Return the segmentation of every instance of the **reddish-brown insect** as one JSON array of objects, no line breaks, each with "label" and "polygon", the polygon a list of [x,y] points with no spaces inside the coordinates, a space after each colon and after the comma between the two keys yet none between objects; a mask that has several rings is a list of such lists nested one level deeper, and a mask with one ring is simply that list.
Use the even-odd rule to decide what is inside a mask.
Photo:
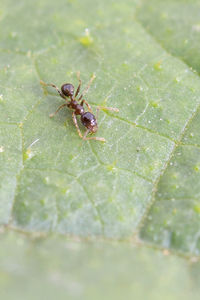
[{"label": "reddish-brown insect", "polygon": [[[74,110],[72,113],[72,117],[78,133],[80,137],[84,140],[92,140],[90,139],[97,140],[105,143],[105,139],[101,137],[88,137],[86,136],[90,133],[94,133],[97,131],[98,127],[97,121],[98,119],[98,113],[100,109],[109,110],[118,112],[119,110],[116,108],[108,107],[104,107],[98,106],[97,109],[96,117],[95,117],[89,104],[83,97],[88,91],[91,84],[95,77],[95,75],[92,76],[87,86],[81,95],[77,99],[81,87],[80,72],[78,72],[77,75],[79,82],[79,83],[74,96],[74,87],[71,83],[66,83],[61,86],[61,90],[59,90],[59,88],[53,84],[46,84],[45,82],[41,81],[39,82],[44,86],[50,86],[56,89],[59,94],[59,95],[67,102],[58,107],[54,114],[50,114],[50,118],[51,117],[55,116],[59,110],[66,106]],[[86,130],[84,134],[81,133],[77,120],[76,115],[80,115],[80,119],[82,124],[86,127]],[[85,111],[83,104],[87,105],[88,111]],[[80,103],[78,102],[81,101]]]}]

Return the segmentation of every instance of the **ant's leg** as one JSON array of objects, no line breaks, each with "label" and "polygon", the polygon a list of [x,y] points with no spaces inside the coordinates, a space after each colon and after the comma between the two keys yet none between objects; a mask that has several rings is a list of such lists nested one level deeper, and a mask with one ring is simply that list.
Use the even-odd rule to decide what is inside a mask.
[{"label": "ant's leg", "polygon": [[65,103],[60,106],[58,108],[55,112],[49,115],[50,118],[54,117],[58,112],[58,111],[69,104]]},{"label": "ant's leg", "polygon": [[72,114],[72,118],[78,133],[81,139],[82,138],[83,138],[82,134],[78,125],[77,119],[74,111]]},{"label": "ant's leg", "polygon": [[96,120],[98,120],[99,110],[108,110],[112,111],[119,112],[119,109],[111,107],[108,107],[98,106],[96,110]]},{"label": "ant's leg", "polygon": [[95,115],[96,119],[96,122],[98,122],[99,110],[99,108],[97,106],[96,113],[96,117]]},{"label": "ant's leg", "polygon": [[112,111],[119,112],[119,109],[118,108],[108,107],[98,106],[97,109],[100,110],[108,110]]},{"label": "ant's leg", "polygon": [[44,86],[50,86],[56,89],[59,94],[62,98],[66,100],[66,98],[63,94],[59,89],[58,87],[53,84],[48,84],[44,82],[41,80],[40,79],[40,84],[42,84]]},{"label": "ant's leg", "polygon": [[83,106],[83,104],[87,104],[86,105],[88,108],[89,112],[93,113],[92,112],[92,111],[91,107],[87,101],[86,100],[82,100],[81,102],[81,106]]},{"label": "ant's leg", "polygon": [[84,132],[83,140],[97,140],[102,142],[106,142],[107,141],[103,138],[99,137],[87,137],[87,135],[90,131],[87,129],[85,133]]},{"label": "ant's leg", "polygon": [[82,83],[80,79],[80,71],[77,72],[77,77],[79,81],[79,85],[78,86],[75,94],[75,98],[76,98],[80,91],[80,88]]},{"label": "ant's leg", "polygon": [[83,96],[87,93],[92,82],[96,77],[95,74],[93,74],[87,86],[82,93],[78,100],[81,100]]}]

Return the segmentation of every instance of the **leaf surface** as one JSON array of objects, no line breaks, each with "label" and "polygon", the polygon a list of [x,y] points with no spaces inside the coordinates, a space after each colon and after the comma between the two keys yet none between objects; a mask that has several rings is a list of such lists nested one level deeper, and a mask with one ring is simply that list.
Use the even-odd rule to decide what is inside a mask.
[{"label": "leaf surface", "polygon": [[[50,260],[59,256],[65,260],[64,245],[69,245],[69,263],[62,268],[56,266],[59,279],[53,279],[52,294],[57,283],[69,291],[73,283],[65,275],[73,265],[76,281],[80,267],[75,261],[72,247],[78,247],[76,258],[81,261],[87,258],[87,251],[95,254],[88,263],[99,263],[94,279],[107,272],[107,252],[110,259],[110,271],[105,279],[100,279],[99,288],[104,288],[115,273],[114,266],[119,269],[124,268],[125,277],[120,275],[111,283],[109,298],[120,297],[127,288],[129,276],[134,278],[129,287],[141,300],[145,297],[144,286],[152,289],[152,299],[156,299],[156,293],[161,293],[167,300],[198,295],[199,265],[195,264],[190,272],[186,259],[197,262],[200,249],[199,229],[200,225],[200,206],[199,202],[200,186],[200,140],[198,131],[200,120],[200,90],[198,50],[198,2],[194,1],[99,1],[50,1],[44,0],[31,2],[23,1],[3,0],[0,9],[0,22],[4,29],[0,34],[1,45],[0,78],[0,109],[1,113],[0,158],[1,164],[0,177],[1,181],[0,196],[0,224],[8,228],[2,236],[3,250],[2,261],[11,257],[14,264],[25,251],[28,244],[32,252],[30,263],[25,253],[21,263],[28,271],[22,273],[22,279],[27,275],[32,276],[31,265],[36,262],[34,270],[37,277],[40,262],[37,258],[38,252],[44,251],[55,242],[58,248],[48,256],[42,255],[41,264],[44,269],[45,278],[49,276]],[[48,115],[64,102],[53,88],[40,86],[40,80],[60,86],[66,81],[78,85],[76,71],[80,71],[83,91],[92,75],[97,75],[85,98],[96,112],[97,106],[118,107],[119,113],[104,110],[99,113],[97,136],[106,138],[106,143],[81,140],[73,123],[70,109],[64,109],[51,120]],[[98,293],[89,289],[91,272],[83,267],[79,283],[82,287],[77,297],[97,298]],[[8,284],[15,292],[19,274],[15,270],[7,275],[10,280]],[[40,234],[42,242],[39,248],[29,245],[31,235]],[[10,257],[5,253],[17,240],[21,241],[22,245],[15,257],[11,248]],[[168,281],[157,280],[161,268],[166,270]],[[139,272],[140,282],[137,286],[138,270],[143,269],[146,262],[150,269],[144,274]],[[185,290],[181,290],[179,276],[184,273]],[[9,233],[13,230],[28,233],[27,238],[15,233]],[[118,295],[112,286],[121,282]],[[117,242],[114,248],[110,240],[123,240],[123,244]],[[49,279],[42,279],[41,284],[49,286]],[[154,272],[153,267],[157,259],[161,261]],[[173,285],[174,290],[166,294],[166,288]],[[173,252],[171,257],[163,257],[161,250],[166,254]],[[78,246],[72,237],[80,239],[80,246]],[[84,244],[87,237],[92,240],[90,244]],[[39,280],[29,286],[40,286]],[[76,298],[75,292],[76,283],[71,296]],[[100,260],[98,246],[103,252]],[[151,285],[148,281],[153,271]],[[82,133],[85,128],[79,123]],[[54,237],[43,238],[53,233]],[[132,254],[131,246],[135,247]],[[174,281],[169,277],[173,275]]]}]

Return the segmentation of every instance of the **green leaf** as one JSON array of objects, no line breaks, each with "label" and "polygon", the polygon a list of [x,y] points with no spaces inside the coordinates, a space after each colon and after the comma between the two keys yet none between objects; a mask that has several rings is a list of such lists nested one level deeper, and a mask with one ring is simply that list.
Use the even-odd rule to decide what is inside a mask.
[{"label": "green leaf", "polygon": [[[133,293],[137,298],[166,299],[188,298],[199,299],[199,263],[189,268],[187,260],[194,262],[199,260],[200,244],[199,232],[200,226],[200,139],[198,130],[200,122],[199,38],[198,11],[200,4],[196,1],[139,1],[123,1],[59,0],[55,2],[46,0],[24,1],[3,0],[0,5],[0,24],[3,29],[0,33],[0,87],[0,109],[1,113],[0,130],[0,181],[0,224],[8,229],[2,234],[1,277],[3,298],[13,299],[26,298],[30,290],[38,290],[37,299],[46,291],[46,297],[54,299],[60,293],[60,299],[66,299],[65,290],[72,299],[100,299],[104,297],[121,300],[126,292],[128,300]],[[99,115],[97,136],[106,138],[106,143],[92,140],[86,141],[81,140],[73,123],[70,109],[64,109],[52,119],[48,117],[63,101],[52,87],[40,86],[40,80],[60,86],[67,81],[78,85],[76,71],[80,71],[83,90],[94,73],[96,77],[86,97],[95,112],[97,106],[117,107],[120,113],[103,110]],[[92,239],[89,243],[84,242],[86,238]],[[82,133],[85,128],[79,122]],[[36,234],[40,238],[32,241]],[[26,288],[21,290],[24,280]],[[13,230],[22,232],[13,234]],[[36,280],[29,280],[35,276]]]},{"label": "green leaf", "polygon": [[66,238],[53,236],[46,238],[41,238],[31,239],[15,233],[5,233],[1,238],[0,267],[1,265],[0,280],[1,290],[0,294],[2,299],[51,299],[95,299],[99,300],[103,298],[121,300],[126,296],[126,299],[132,299],[134,294],[139,299],[145,299],[148,294],[148,299],[154,299],[159,300],[161,296],[165,300],[171,299],[175,300],[179,298],[186,300],[190,298],[195,299],[199,299],[199,287],[200,279],[198,270],[199,268],[199,263],[190,265],[180,257],[170,256],[163,256],[163,254],[153,249],[134,247],[125,243],[111,241],[107,242],[98,241],[92,242],[79,242]]},{"label": "green leaf", "polygon": [[[164,247],[175,249],[178,251],[191,253],[199,255],[200,249],[200,238],[199,234],[200,224],[200,204],[199,200],[200,190],[199,182],[200,176],[200,139],[199,135],[200,113],[199,114],[200,106],[199,103],[193,110],[190,117],[183,128],[181,136],[172,153],[171,158],[165,171],[158,181],[158,190],[155,195],[155,203],[150,212],[142,230],[142,238],[149,241]],[[199,72],[199,53],[198,49],[199,39],[199,20],[198,15],[199,3],[196,1],[177,1],[168,0],[167,5],[160,1],[143,2],[143,4],[138,12],[138,16],[141,22],[160,44],[170,52],[174,56],[178,57],[194,69],[194,73]],[[185,76],[180,74],[177,78],[180,84]],[[181,97],[182,106],[185,110],[186,106]],[[189,96],[187,102],[190,103],[191,99]],[[155,26],[159,21],[159,27]],[[199,81],[199,75],[195,76]]]}]

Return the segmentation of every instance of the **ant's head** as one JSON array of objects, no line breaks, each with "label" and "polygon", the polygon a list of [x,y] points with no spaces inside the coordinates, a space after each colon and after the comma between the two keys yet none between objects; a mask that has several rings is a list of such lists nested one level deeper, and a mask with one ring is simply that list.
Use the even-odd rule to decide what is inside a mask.
[{"label": "ant's head", "polygon": [[98,130],[98,128],[97,124],[95,125],[93,125],[90,129],[91,132],[94,133]]},{"label": "ant's head", "polygon": [[98,128],[97,121],[95,117],[92,113],[88,112],[86,112],[81,115],[81,121],[83,125],[87,128],[88,128],[91,133],[95,133],[96,132]]},{"label": "ant's head", "polygon": [[61,87],[61,90],[64,95],[71,98],[73,96],[74,92],[74,86],[72,84],[68,83],[65,83],[67,84],[63,84]]}]

